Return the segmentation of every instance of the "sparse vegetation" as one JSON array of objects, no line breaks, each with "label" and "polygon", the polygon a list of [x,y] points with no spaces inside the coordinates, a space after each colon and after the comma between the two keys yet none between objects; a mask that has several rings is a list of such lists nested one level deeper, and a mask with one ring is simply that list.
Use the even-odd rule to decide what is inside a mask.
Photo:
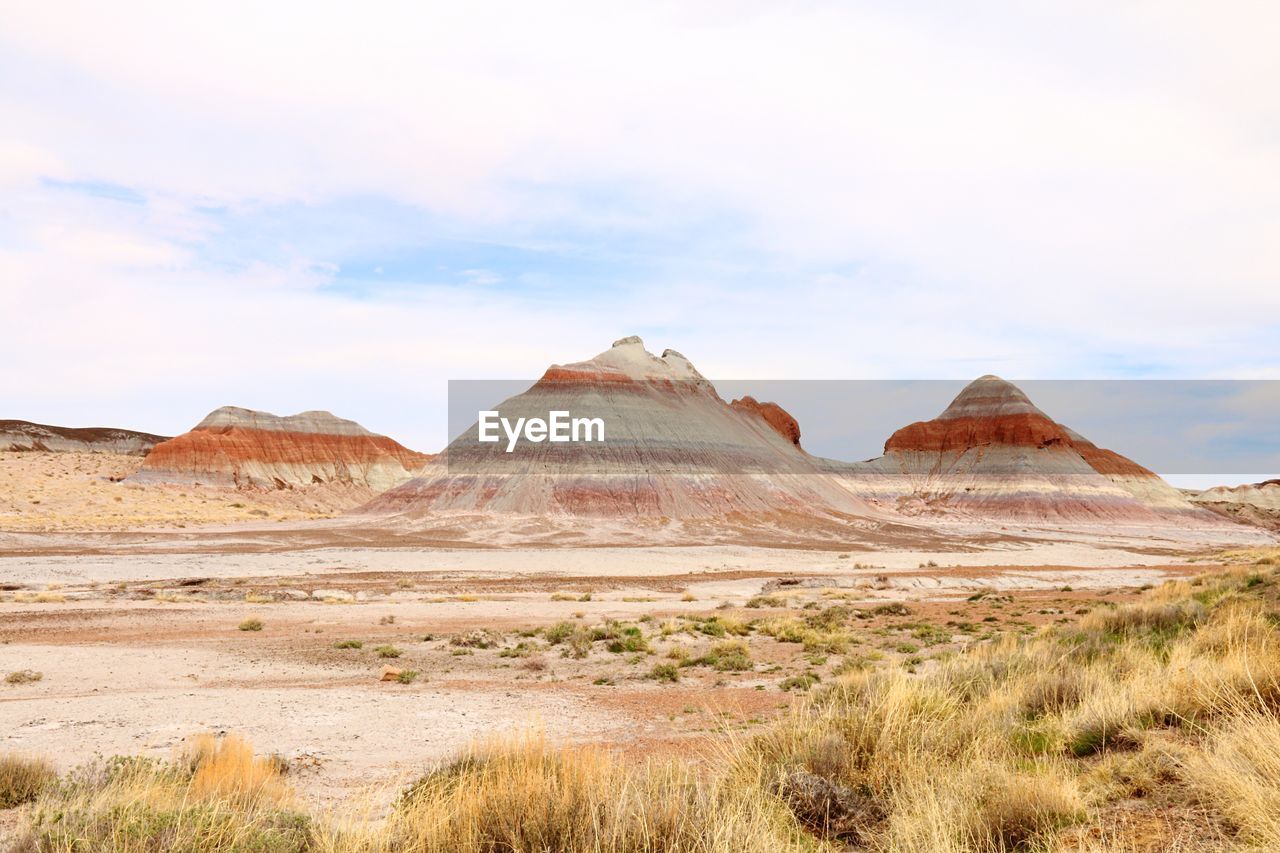
[{"label": "sparse vegetation", "polygon": [[492,648],[500,643],[502,638],[499,634],[485,630],[477,630],[453,635],[450,639],[450,645],[462,648],[470,648],[487,649]]},{"label": "sparse vegetation", "polygon": [[817,674],[810,671],[807,671],[798,675],[789,677],[783,680],[779,685],[780,689],[787,691],[794,690],[807,691],[821,680]]},{"label": "sparse vegetation", "polygon": [[239,624],[238,628],[240,631],[253,632],[261,631],[265,625],[262,620],[255,618],[251,618],[243,621]]},{"label": "sparse vegetation", "polygon": [[343,640],[335,643],[333,648],[341,650],[356,649],[361,649],[363,645],[362,641],[358,640]]},{"label": "sparse vegetation", "polygon": [[391,659],[398,658],[402,655],[402,651],[394,645],[379,645],[374,650],[375,654],[380,658],[387,659]]},{"label": "sparse vegetation", "polygon": [[314,849],[313,820],[294,805],[291,794],[279,777],[278,763],[254,756],[249,746],[237,737],[196,739],[187,752],[170,763],[126,756],[98,761],[77,771],[57,785],[46,785],[34,804],[30,824],[16,849],[44,851],[132,850],[141,851],[305,851]]},{"label": "sparse vegetation", "polygon": [[[80,849],[322,851],[569,850],[686,851],[855,849],[955,853],[1280,848],[1280,587],[1275,570],[1242,558],[1239,569],[1153,588],[1139,602],[1112,606],[1105,597],[1088,612],[1028,633],[1019,598],[1002,615],[998,633],[960,645],[963,650],[923,659],[953,633],[980,630],[972,602],[961,602],[945,628],[897,603],[862,609],[826,602],[749,624],[725,614],[672,621],[647,636],[638,624],[559,624],[504,650],[512,655],[555,644],[571,654],[599,643],[644,661],[651,643],[666,657],[647,671],[650,684],[716,678],[732,683],[732,672],[759,671],[793,696],[773,695],[790,709],[772,722],[745,717],[733,724],[750,728],[707,764],[652,761],[639,766],[600,749],[552,749],[538,737],[487,743],[419,779],[398,798],[383,824],[335,827],[297,811],[275,768],[239,745],[216,761],[228,741],[208,742],[174,763],[117,758],[35,790],[26,849],[68,851]],[[810,670],[772,661],[776,642],[802,644]],[[639,670],[586,676],[601,687],[643,678]],[[867,644],[835,664],[826,646]],[[407,669],[396,680],[409,684],[417,673]]]},{"label": "sparse vegetation", "polygon": [[680,676],[678,665],[668,663],[659,663],[654,666],[650,672],[649,677],[660,682],[679,682]]},{"label": "sparse vegetation", "polygon": [[43,673],[28,669],[9,672],[5,678],[5,683],[11,685],[19,685],[41,681],[43,678]]},{"label": "sparse vegetation", "polygon": [[718,671],[731,671],[738,672],[751,670],[753,666],[748,645],[744,640],[732,640],[713,644],[705,655],[700,658],[686,661],[686,665],[707,665]]},{"label": "sparse vegetation", "polygon": [[56,592],[44,591],[45,592],[27,593],[16,593],[13,598],[14,603],[64,603],[68,600],[64,594]]}]

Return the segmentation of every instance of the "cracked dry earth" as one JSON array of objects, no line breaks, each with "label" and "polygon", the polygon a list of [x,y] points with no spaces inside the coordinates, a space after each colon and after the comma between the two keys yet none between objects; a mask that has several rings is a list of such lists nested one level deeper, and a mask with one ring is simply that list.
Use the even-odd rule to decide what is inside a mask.
[{"label": "cracked dry earth", "polygon": [[[993,567],[965,554],[968,565],[918,567],[923,555],[899,554],[870,567],[841,554],[705,548],[474,553],[445,551],[129,555],[0,557],[0,674],[31,669],[41,680],[0,687],[0,749],[47,755],[66,770],[102,753],[167,756],[194,732],[235,732],[288,760],[293,782],[304,797],[320,806],[363,800],[385,803],[396,786],[454,755],[473,739],[538,727],[554,740],[606,743],[631,755],[704,754],[731,732],[748,732],[806,695],[807,689],[853,667],[898,666],[922,672],[941,656],[997,632],[1021,632],[1071,617],[1103,601],[1125,601],[1143,587],[1194,568],[1162,557],[1099,552],[1096,567],[1062,562]],[[379,680],[388,665],[410,674],[402,682]]]}]

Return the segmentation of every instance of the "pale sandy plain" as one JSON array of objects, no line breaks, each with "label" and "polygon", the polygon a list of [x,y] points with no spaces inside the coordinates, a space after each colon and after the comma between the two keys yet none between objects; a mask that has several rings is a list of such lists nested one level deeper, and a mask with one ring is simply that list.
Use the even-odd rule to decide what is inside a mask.
[{"label": "pale sandy plain", "polygon": [[[1005,531],[975,540],[975,530],[956,525],[951,549],[770,548],[753,546],[488,548],[474,542],[451,546],[393,531],[377,536],[343,519],[302,521],[264,500],[210,490],[148,491],[110,481],[129,458],[37,460],[42,454],[0,460],[0,674],[31,669],[41,680],[0,686],[0,749],[43,753],[67,769],[100,754],[137,753],[167,756],[194,732],[236,732],[286,759],[302,796],[328,806],[386,802],[395,785],[454,755],[473,738],[538,727],[557,740],[608,743],[637,756],[712,749],[729,732],[747,732],[803,697],[806,683],[868,662],[919,669],[996,631],[1030,631],[1173,576],[1204,569],[1218,549],[1174,535],[1155,542],[1136,531]],[[748,637],[750,667],[726,670],[707,665],[682,667],[676,683],[651,678],[655,667],[683,656],[696,660],[724,641],[715,625],[804,618],[834,604],[859,610],[859,627],[843,652],[814,652],[754,629]],[[640,629],[644,647],[612,650],[607,636],[576,651],[546,629],[561,623],[606,634],[613,619]],[[409,684],[379,680],[386,664],[419,673]],[[382,645],[395,646],[398,658],[378,657]],[[238,629],[256,618],[262,630]],[[334,648],[353,639],[361,648]]]}]

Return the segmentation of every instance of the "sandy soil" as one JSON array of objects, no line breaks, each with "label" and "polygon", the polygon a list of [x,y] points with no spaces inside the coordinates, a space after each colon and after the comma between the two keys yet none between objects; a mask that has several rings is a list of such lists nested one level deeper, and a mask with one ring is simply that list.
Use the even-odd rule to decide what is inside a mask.
[{"label": "sandy soil", "polygon": [[[803,694],[783,685],[808,672],[827,679],[841,662],[857,655],[889,656],[918,665],[995,630],[1027,630],[1102,599],[1119,600],[1188,566],[1101,551],[1101,564],[998,566],[973,558],[961,567],[919,569],[920,555],[894,554],[894,567],[861,565],[827,552],[784,553],[745,549],[634,549],[534,552],[332,552],[4,558],[0,572],[10,590],[0,594],[0,674],[27,669],[43,674],[38,682],[0,686],[0,748],[48,754],[66,769],[101,753],[170,754],[188,734],[232,730],[289,759],[302,795],[318,803],[349,802],[357,791],[385,798],[390,787],[457,753],[472,738],[539,726],[557,740],[604,742],[641,756],[676,748],[688,754],[730,729],[752,729]],[[678,647],[697,658],[722,638],[704,635],[696,626],[712,615],[746,620],[791,616],[836,603],[870,608],[906,601],[910,616],[876,616],[862,623],[847,655],[806,655],[801,646],[752,633],[750,672],[720,672],[706,666],[685,668],[678,683],[661,683],[647,676]],[[615,620],[641,627],[648,651],[612,654],[601,641],[579,660],[535,631],[556,624],[604,626]],[[378,680],[387,663],[420,673],[409,685]],[[924,623],[937,624],[927,648],[916,638]],[[394,644],[401,656],[383,660],[374,649]],[[246,619],[261,619],[261,631],[238,630]],[[335,649],[340,640],[360,640],[360,649]]]},{"label": "sandy soil", "polygon": [[793,573],[828,573],[872,575],[882,569],[904,570],[926,566],[943,569],[983,566],[1084,566],[1094,568],[1157,565],[1180,561],[1186,557],[1072,543],[1041,543],[1001,552],[888,551],[868,555],[843,552],[768,549],[745,546],[470,550],[385,548],[322,548],[294,551],[189,550],[166,542],[149,542],[105,552],[94,549],[89,553],[0,552],[0,581],[13,584],[31,585],[193,578],[267,577],[294,580],[300,585],[329,583],[328,576],[350,573],[426,573],[438,580],[458,579],[473,583],[485,578],[506,579],[525,577],[601,577],[621,581],[629,578],[706,573],[745,572],[757,576]]}]

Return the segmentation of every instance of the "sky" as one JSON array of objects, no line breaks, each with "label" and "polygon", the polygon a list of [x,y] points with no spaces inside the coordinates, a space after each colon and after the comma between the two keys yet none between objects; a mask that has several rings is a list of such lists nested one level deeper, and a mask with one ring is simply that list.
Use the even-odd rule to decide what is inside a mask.
[{"label": "sky", "polygon": [[427,451],[446,443],[447,380],[537,377],[547,365],[589,358],[623,335],[641,334],[651,350],[679,349],[712,379],[965,379],[992,372],[1013,379],[1280,379],[1280,7],[1260,2],[612,3],[22,3],[0,0],[0,417],[180,433],[222,404],[286,413],[324,408]]}]

